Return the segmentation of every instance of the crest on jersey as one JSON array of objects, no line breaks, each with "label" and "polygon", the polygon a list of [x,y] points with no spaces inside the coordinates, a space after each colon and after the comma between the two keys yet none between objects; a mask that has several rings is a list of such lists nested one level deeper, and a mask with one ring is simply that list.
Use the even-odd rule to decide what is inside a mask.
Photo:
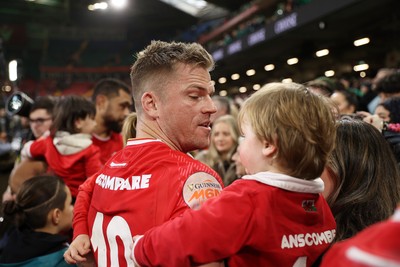
[{"label": "crest on jersey", "polygon": [[218,181],[215,177],[207,173],[203,172],[197,172],[188,177],[184,185],[182,195],[183,193],[183,198],[185,202],[190,208],[194,209],[198,209],[202,203],[208,199],[219,195],[222,190],[222,187]]},{"label": "crest on jersey", "polygon": [[315,206],[315,201],[313,200],[303,200],[302,202],[302,206],[305,211],[310,212],[316,212],[317,210]]}]

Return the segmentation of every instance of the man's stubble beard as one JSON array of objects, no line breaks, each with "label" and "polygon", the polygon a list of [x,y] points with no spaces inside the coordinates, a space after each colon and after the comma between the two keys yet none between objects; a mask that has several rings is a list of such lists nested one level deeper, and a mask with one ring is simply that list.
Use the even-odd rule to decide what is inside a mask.
[{"label": "man's stubble beard", "polygon": [[105,115],[104,118],[104,124],[108,130],[115,132],[120,133],[122,129],[123,122],[115,119],[113,118],[109,115]]}]

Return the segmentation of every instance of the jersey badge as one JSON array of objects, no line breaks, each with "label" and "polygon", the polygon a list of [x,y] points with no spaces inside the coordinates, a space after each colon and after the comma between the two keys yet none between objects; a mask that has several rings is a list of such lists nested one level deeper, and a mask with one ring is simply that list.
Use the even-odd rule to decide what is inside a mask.
[{"label": "jersey badge", "polygon": [[198,209],[201,205],[204,202],[208,199],[219,195],[222,190],[222,187],[218,181],[215,177],[207,173],[203,172],[198,172],[189,176],[184,185],[182,195],[183,193],[183,198],[185,202],[190,208],[194,209]]},{"label": "jersey badge", "polygon": [[315,201],[313,200],[303,200],[302,202],[302,206],[305,211],[310,212],[316,212],[317,210],[315,205]]}]

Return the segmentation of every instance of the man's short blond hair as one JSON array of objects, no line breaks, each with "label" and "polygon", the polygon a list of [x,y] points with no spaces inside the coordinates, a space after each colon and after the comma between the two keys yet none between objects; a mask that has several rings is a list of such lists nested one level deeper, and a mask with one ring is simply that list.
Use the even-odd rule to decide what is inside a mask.
[{"label": "man's short blond hair", "polygon": [[154,90],[162,91],[162,88],[168,80],[168,76],[173,72],[178,63],[202,67],[210,72],[214,67],[214,61],[212,57],[200,44],[196,43],[167,42],[159,41],[152,41],[150,45],[136,55],[137,58],[131,69],[131,79],[133,96],[135,101],[135,106],[137,111],[141,110],[141,97],[145,91]]},{"label": "man's short blond hair", "polygon": [[334,146],[336,132],[335,127],[335,118],[333,114],[331,105],[328,102],[327,98],[317,95],[308,90],[305,86],[294,83],[271,83],[266,85],[246,100],[239,113],[239,125],[245,121],[250,124],[254,132],[261,141],[265,140],[268,142],[276,145],[278,149],[274,159],[281,168],[286,170],[286,174],[299,178],[308,180],[317,178],[321,175],[329,154],[332,150]]}]

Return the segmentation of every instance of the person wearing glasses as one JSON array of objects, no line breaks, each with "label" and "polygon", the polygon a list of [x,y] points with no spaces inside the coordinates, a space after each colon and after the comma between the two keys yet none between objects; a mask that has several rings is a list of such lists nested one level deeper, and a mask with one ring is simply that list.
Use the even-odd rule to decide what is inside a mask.
[{"label": "person wearing glasses", "polygon": [[55,103],[54,97],[48,96],[40,96],[34,103],[31,108],[29,115],[29,121],[31,132],[32,130],[33,139],[38,139],[43,136],[47,136],[49,134],[49,130],[52,124],[53,120],[53,111]]},{"label": "person wearing glasses", "polygon": [[[40,96],[35,100],[30,109],[28,118],[30,134],[24,134],[24,138],[20,142],[20,148],[24,148],[23,147],[27,141],[40,139],[49,135],[49,130],[53,121],[53,111],[56,102],[56,98],[49,96]],[[36,160],[37,161],[28,161],[22,164],[19,156],[15,161],[10,174],[8,186],[3,194],[3,201],[11,198],[13,194],[10,185],[14,183],[20,185],[26,178],[41,174],[45,172],[47,168],[45,162]]]}]

